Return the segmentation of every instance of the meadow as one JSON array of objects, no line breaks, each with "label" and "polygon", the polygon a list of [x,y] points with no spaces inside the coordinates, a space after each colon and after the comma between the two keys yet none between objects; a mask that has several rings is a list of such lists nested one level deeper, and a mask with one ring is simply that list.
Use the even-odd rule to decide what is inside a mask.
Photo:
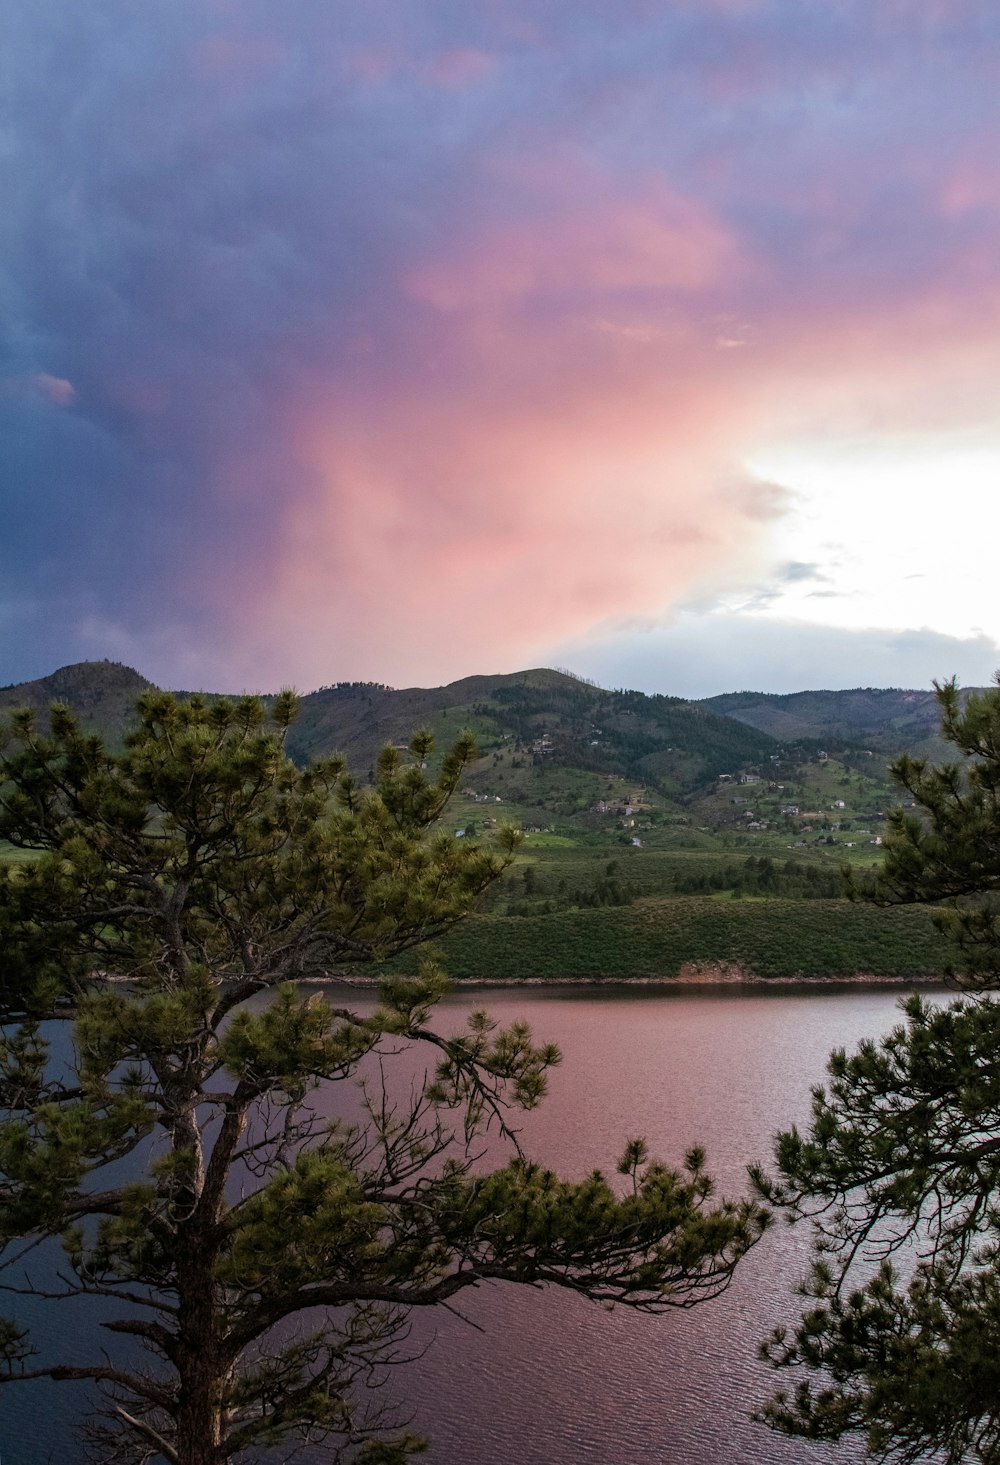
[{"label": "meadow", "polygon": [[845,900],[751,899],[652,896],[638,898],[629,905],[574,909],[518,918],[487,914],[473,915],[439,944],[445,967],[455,979],[537,980],[569,978],[623,981],[668,979],[681,974],[711,977],[749,975],[766,979],[941,976],[946,967],[946,950],[927,910],[919,907],[882,909]]}]

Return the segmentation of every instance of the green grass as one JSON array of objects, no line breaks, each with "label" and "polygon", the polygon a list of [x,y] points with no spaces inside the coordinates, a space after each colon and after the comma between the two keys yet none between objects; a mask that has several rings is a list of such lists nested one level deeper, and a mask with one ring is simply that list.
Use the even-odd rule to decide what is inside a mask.
[{"label": "green grass", "polygon": [[577,847],[578,841],[572,837],[551,833],[532,833],[526,835],[524,847],[526,851],[533,851],[537,849],[549,848],[568,849]]},{"label": "green grass", "polygon": [[562,911],[548,915],[516,918],[476,915],[459,925],[440,946],[446,969],[456,978],[500,979],[572,977],[613,979],[668,978],[690,965],[736,964],[761,977],[934,976],[945,970],[947,951],[925,908],[907,907],[886,910],[845,901],[751,900],[716,899],[710,897],[646,898],[630,906]]}]

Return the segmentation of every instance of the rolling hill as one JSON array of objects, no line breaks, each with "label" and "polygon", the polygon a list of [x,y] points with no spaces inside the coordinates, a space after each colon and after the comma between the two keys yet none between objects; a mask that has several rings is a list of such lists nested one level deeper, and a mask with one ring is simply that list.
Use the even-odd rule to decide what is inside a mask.
[{"label": "rolling hill", "polygon": [[[456,976],[584,976],[671,975],[691,963],[738,963],[763,976],[873,972],[915,975],[940,971],[944,960],[926,912],[912,912],[886,924],[884,912],[839,901],[839,872],[845,863],[863,869],[879,858],[886,809],[899,798],[886,772],[889,759],[900,750],[942,752],[933,693],[902,690],[807,691],[786,696],[739,692],[698,702],[662,695],[599,688],[557,670],[537,669],[512,674],[471,676],[442,687],[395,689],[369,682],[340,683],[306,694],[289,738],[289,753],[299,762],[338,750],[363,779],[386,743],[404,747],[415,730],[429,726],[442,749],[465,727],[475,733],[480,754],[447,812],[454,831],[492,840],[501,821],[520,823],[529,835],[515,865],[488,895],[481,910],[447,939],[443,955]],[[43,714],[52,700],[65,703],[113,745],[121,743],[137,696],[153,685],[133,669],[105,661],[64,666],[50,676],[0,689],[0,715],[25,704]]]},{"label": "rolling hill", "polygon": [[[481,756],[473,776],[505,798],[567,814],[597,803],[610,778],[638,785],[670,804],[686,804],[706,793],[722,775],[763,774],[813,758],[821,747],[848,761],[867,754],[878,755],[864,770],[877,783],[885,782],[885,760],[903,750],[940,754],[937,704],[932,691],[863,688],[846,691],[806,691],[782,696],[739,691],[696,702],[665,695],[603,689],[554,669],[535,669],[512,674],[471,676],[441,687],[396,689],[372,682],[341,682],[305,695],[287,746],[298,763],[338,750],[360,776],[367,774],[384,743],[403,745],[417,728],[431,727],[441,747],[467,726],[475,733]],[[135,699],[153,684],[133,669],[108,660],[64,666],[45,678],[0,688],[0,714],[25,705],[43,714],[53,700],[66,703],[87,725],[117,744],[126,729]]]},{"label": "rolling hill", "polygon": [[701,705],[721,715],[733,718],[781,740],[845,741],[891,755],[904,751],[934,757],[943,756],[945,746],[938,736],[939,710],[934,690],[856,688],[838,691],[806,691],[783,695],[744,692],[724,694],[707,699]]},{"label": "rolling hill", "polygon": [[[419,728],[430,727],[442,747],[466,726],[474,730],[481,753],[480,771],[489,767],[492,780],[534,801],[553,769],[572,770],[595,788],[610,775],[651,784],[668,797],[685,796],[723,772],[766,761],[778,745],[769,734],[700,705],[676,698],[626,691],[608,692],[557,671],[538,669],[507,675],[469,677],[439,688],[392,689],[376,683],[352,682],[325,687],[302,697],[300,715],[289,736],[289,754],[298,762],[336,751],[345,755],[351,767],[364,776],[385,743],[404,743]],[[85,724],[117,743],[124,734],[135,699],[153,684],[132,669],[103,660],[64,667],[44,678],[0,689],[0,713],[25,705],[43,714],[53,700],[67,704]]]}]

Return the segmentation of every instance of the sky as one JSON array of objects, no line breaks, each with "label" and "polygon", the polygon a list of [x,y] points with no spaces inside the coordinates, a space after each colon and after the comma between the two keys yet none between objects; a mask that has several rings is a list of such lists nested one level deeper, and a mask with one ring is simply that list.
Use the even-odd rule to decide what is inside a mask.
[{"label": "sky", "polygon": [[27,680],[83,658],[122,660],[165,687],[241,691],[369,679],[403,687],[553,664],[610,685],[698,698],[728,691],[988,682],[1000,664],[1000,599],[994,591],[1000,512],[1000,8],[991,0],[301,0],[7,0],[0,56],[0,682]]}]

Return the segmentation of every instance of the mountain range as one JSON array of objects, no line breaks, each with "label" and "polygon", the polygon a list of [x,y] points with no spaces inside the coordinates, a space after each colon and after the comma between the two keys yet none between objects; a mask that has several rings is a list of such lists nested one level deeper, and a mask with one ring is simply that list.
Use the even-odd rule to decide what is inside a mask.
[{"label": "mountain range", "polygon": [[[938,737],[938,709],[933,692],[898,689],[815,690],[786,695],[737,692],[700,701],[601,688],[558,670],[536,669],[511,674],[472,676],[438,688],[393,689],[373,682],[340,683],[305,694],[287,744],[297,762],[338,750],[363,780],[385,743],[403,746],[420,728],[431,728],[440,750],[470,727],[480,750],[444,818],[456,834],[493,840],[501,823],[519,824],[527,838],[517,861],[443,947],[444,963],[455,978],[664,978],[690,967],[746,970],[764,977],[934,974],[946,959],[926,910],[888,912],[838,899],[843,864],[865,870],[880,858],[887,811],[901,797],[888,772],[892,758],[904,750],[939,758],[952,752]],[[122,743],[138,697],[154,685],[132,668],[105,660],[71,665],[35,681],[0,688],[0,723],[13,708],[30,706],[43,718],[52,701],[64,703],[113,747]]]},{"label": "mountain range", "polygon": [[[555,669],[537,669],[509,674],[471,676],[441,687],[394,689],[375,682],[340,682],[305,694],[287,748],[297,762],[338,750],[363,777],[385,743],[402,744],[419,728],[430,727],[442,747],[466,726],[475,733],[481,758],[469,778],[487,782],[507,800],[567,815],[589,806],[609,780],[639,783],[669,803],[684,805],[720,778],[814,758],[822,749],[841,759],[866,758],[865,774],[881,783],[889,760],[903,750],[939,757],[945,749],[937,735],[938,707],[932,690],[892,689],[815,690],[783,695],[739,691],[698,701],[622,689],[609,691]],[[134,669],[113,661],[96,661],[65,666],[46,677],[0,688],[0,714],[25,705],[43,714],[54,700],[63,703],[114,745],[121,742],[137,697],[154,685]]]}]

